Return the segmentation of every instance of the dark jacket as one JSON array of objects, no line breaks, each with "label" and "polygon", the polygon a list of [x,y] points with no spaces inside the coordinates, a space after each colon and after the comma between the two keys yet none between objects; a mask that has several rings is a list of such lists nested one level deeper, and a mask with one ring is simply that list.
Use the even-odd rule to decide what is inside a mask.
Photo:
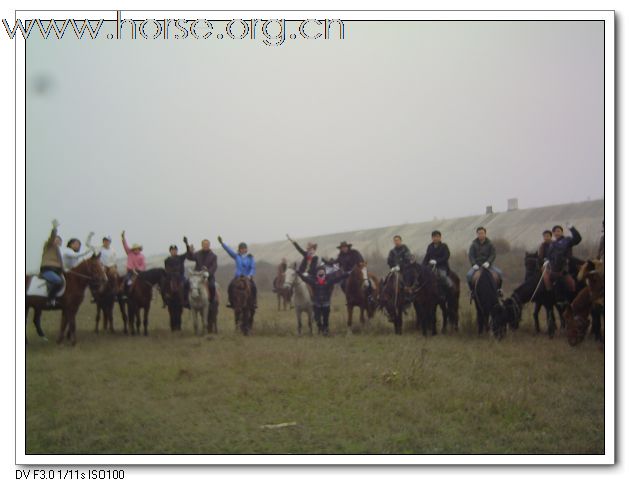
[{"label": "dark jacket", "polygon": [[471,266],[478,265],[480,266],[487,261],[491,265],[493,264],[496,257],[496,250],[489,238],[485,239],[483,245],[477,237],[471,244],[468,255]]},{"label": "dark jacket", "polygon": [[356,249],[350,249],[345,253],[340,252],[337,258],[327,262],[330,264],[338,263],[342,270],[346,272],[352,271],[357,264],[364,262],[362,255]]},{"label": "dark jacket", "polygon": [[392,248],[389,253],[387,260],[387,263],[390,268],[392,268],[398,265],[401,269],[404,265],[409,263],[411,257],[411,253],[407,246],[403,244],[402,246]]},{"label": "dark jacket", "polygon": [[539,247],[538,250],[538,261],[541,266],[544,261],[544,260],[548,259],[550,247],[551,247],[552,241],[548,241],[550,242],[542,242]]},{"label": "dark jacket", "polygon": [[437,264],[436,265],[437,268],[448,272],[449,268],[448,261],[450,257],[450,252],[448,246],[443,243],[436,244],[430,243],[427,248],[425,256],[422,264],[429,265],[429,260],[435,260]]},{"label": "dark jacket", "polygon": [[167,274],[172,275],[176,274],[179,275],[184,276],[185,272],[184,263],[187,255],[186,253],[181,255],[167,257],[164,262],[165,270]]},{"label": "dark jacket", "polygon": [[329,306],[333,289],[335,284],[347,278],[350,274],[348,271],[343,273],[337,273],[326,278],[325,279],[323,284],[319,283],[317,278],[310,275],[305,276],[301,273],[297,273],[299,277],[312,288],[312,301],[315,306]]},{"label": "dark jacket", "polygon": [[548,257],[551,269],[554,272],[562,272],[568,270],[568,261],[572,254],[572,247],[578,245],[582,239],[580,233],[573,227],[570,228],[571,236],[563,236],[553,241],[549,250]]},{"label": "dark jacket", "polygon": [[296,249],[303,257],[303,259],[299,267],[298,272],[301,273],[307,272],[311,275],[315,277],[319,261],[319,257],[317,255],[313,255],[309,260],[308,256],[308,252],[301,247],[297,242],[293,241],[293,244]]},{"label": "dark jacket", "polygon": [[193,253],[188,245],[187,250],[186,259],[195,262],[195,271],[202,271],[205,267],[209,274],[208,282],[213,282],[215,273],[217,269],[217,255],[211,250],[206,251],[202,250],[199,250]]}]

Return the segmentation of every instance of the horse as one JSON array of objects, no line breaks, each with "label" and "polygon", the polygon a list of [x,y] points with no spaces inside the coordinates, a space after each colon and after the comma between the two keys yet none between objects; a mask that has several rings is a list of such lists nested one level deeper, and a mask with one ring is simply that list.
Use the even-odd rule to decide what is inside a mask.
[{"label": "horse", "polygon": [[208,317],[210,306],[210,296],[207,282],[209,274],[205,271],[189,271],[189,277],[190,291],[189,295],[190,309],[192,314],[195,333],[198,336],[198,317],[201,317],[202,325],[202,335],[203,331],[204,327],[208,333],[212,332],[217,334],[216,323],[214,321],[214,327],[209,323]]},{"label": "horse", "polygon": [[[128,318],[132,336],[140,332],[140,311],[143,310],[143,317],[144,335],[148,336],[148,316],[150,308],[154,285],[162,286],[166,278],[166,271],[162,268],[154,268],[134,275],[128,292]],[[127,329],[125,325],[125,333],[127,333]]]},{"label": "horse", "polygon": [[415,261],[404,266],[403,271],[404,288],[405,296],[408,300],[412,302],[416,313],[416,329],[422,329],[423,336],[427,336],[429,329],[433,335],[437,335],[436,324],[436,313],[440,298],[438,292],[437,276],[428,266],[419,264]]},{"label": "horse", "polygon": [[[302,334],[302,313],[306,313],[308,318],[308,325],[311,336],[313,332],[312,328],[313,308],[310,291],[308,285],[297,275],[297,271],[293,268],[287,268],[284,279],[284,288],[290,291],[294,294],[294,302],[297,324],[298,334]],[[321,333],[322,329],[318,327],[318,333]]]},{"label": "horse", "polygon": [[244,336],[248,336],[253,326],[253,320],[255,312],[253,297],[252,281],[247,277],[242,276],[235,278],[232,284],[232,305],[234,312],[236,327],[240,329]]},{"label": "horse", "polygon": [[353,310],[355,306],[360,308],[360,322],[365,324],[365,313],[367,312],[368,319],[372,319],[377,307],[379,282],[375,275],[367,271],[367,262],[362,262],[355,265],[345,283],[345,292],[348,317],[346,322],[349,329],[352,325]]},{"label": "horse", "polygon": [[442,333],[447,334],[447,324],[450,323],[454,330],[458,332],[459,326],[459,309],[460,287],[460,277],[453,271],[449,269],[448,278],[450,279],[452,286],[450,286],[436,273],[436,269],[432,270],[436,274],[439,299],[438,306],[440,307],[442,315]]},{"label": "horse", "polygon": [[292,293],[292,289],[291,285],[287,286],[285,284],[286,274],[286,269],[284,272],[280,269],[284,269],[284,265],[279,265],[278,272],[273,281],[273,291],[277,296],[277,310],[280,311],[281,309],[281,303],[283,307],[283,310],[287,310],[287,307],[291,305]]},{"label": "horse", "polygon": [[497,283],[493,274],[487,268],[480,268],[473,276],[473,288],[472,295],[476,308],[477,312],[478,334],[481,335],[491,327],[494,336],[499,340],[505,337],[507,321],[505,317],[504,308],[497,294]]},{"label": "horse", "polygon": [[395,272],[390,272],[380,284],[378,303],[379,308],[386,314],[390,322],[394,323],[394,330],[397,335],[401,335],[402,331],[403,317],[404,309],[407,303],[404,291],[404,285],[402,276],[399,270]]},{"label": "horse", "polygon": [[44,296],[28,294],[30,285],[34,281],[35,275],[26,276],[26,294],[25,300],[26,308],[26,317],[27,321],[29,308],[34,308],[34,322],[39,336],[45,338],[40,319],[42,311],[61,309],[61,322],[59,335],[56,343],[61,343],[65,336],[74,346],[76,342],[76,314],[84,298],[85,289],[89,286],[98,294],[108,280],[98,254],[93,254],[92,256],[84,260],[75,267],[64,273],[66,283],[63,295],[59,297],[56,305],[51,308],[47,295],[46,286],[44,286]]},{"label": "horse", "polygon": [[95,333],[99,334],[99,327],[101,312],[103,315],[103,328],[106,332],[108,329],[110,333],[114,333],[113,320],[114,307],[116,300],[118,302],[125,328],[127,327],[127,315],[124,307],[125,303],[123,297],[123,281],[118,272],[116,266],[105,268],[107,279],[107,283],[101,293],[92,292],[94,300],[96,304]]},{"label": "horse", "polygon": [[580,270],[579,275],[580,279],[585,282],[585,286],[581,289],[573,300],[564,310],[563,315],[567,323],[567,337],[570,345],[574,346],[583,341],[586,335],[588,328],[591,323],[589,317],[592,317],[593,326],[592,331],[598,341],[603,341],[601,333],[601,315],[603,314],[604,300],[604,280],[603,265],[599,266],[593,261],[587,261]]},{"label": "horse", "polygon": [[183,278],[179,273],[172,273],[170,274],[165,272],[165,277],[161,280],[160,288],[169,312],[169,318],[171,331],[181,331],[182,325],[182,315],[185,302],[185,290]]}]

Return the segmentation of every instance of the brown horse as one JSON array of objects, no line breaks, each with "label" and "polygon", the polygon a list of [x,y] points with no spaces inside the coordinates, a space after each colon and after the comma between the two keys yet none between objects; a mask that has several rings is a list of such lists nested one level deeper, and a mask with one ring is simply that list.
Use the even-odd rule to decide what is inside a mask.
[{"label": "brown horse", "polygon": [[401,336],[402,332],[403,315],[406,304],[406,298],[404,290],[404,285],[402,275],[399,271],[389,273],[380,285],[379,298],[379,306],[384,312],[388,318],[394,325],[395,333]]},{"label": "brown horse", "polygon": [[[45,337],[41,327],[40,319],[42,311],[61,309],[61,325],[57,343],[61,343],[65,336],[71,341],[72,345],[76,345],[76,314],[84,298],[85,289],[90,286],[95,293],[100,293],[107,280],[105,272],[98,255],[94,255],[84,260],[74,268],[64,273],[66,282],[64,294],[59,299],[54,307],[50,306],[47,297],[27,295],[25,299],[26,307],[26,318],[31,307],[35,313],[34,321],[40,337]],[[27,289],[32,277],[27,275],[26,281]]]},{"label": "brown horse", "polygon": [[[578,292],[577,296],[573,300],[564,310],[563,314],[567,327],[567,337],[570,345],[574,346],[583,341],[585,337],[591,321],[589,317],[593,316],[593,331],[598,341],[603,341],[601,334],[601,314],[603,313],[604,301],[604,279],[603,266],[599,266],[593,261],[587,261],[580,271],[580,278],[586,282],[586,286]],[[595,327],[599,324],[599,328]]]},{"label": "brown horse", "polygon": [[[134,275],[128,293],[128,317],[130,330],[132,335],[140,332],[140,313],[143,309],[143,317],[144,335],[148,336],[148,318],[154,286],[163,284],[166,278],[166,273],[164,269],[160,268],[154,268]],[[125,324],[125,333],[127,333],[127,329]]]},{"label": "brown horse", "polygon": [[376,310],[378,303],[379,285],[378,280],[374,274],[367,272],[367,262],[361,262],[354,267],[345,283],[345,288],[344,286],[348,316],[347,323],[349,329],[352,325],[353,310],[355,306],[360,308],[360,322],[365,324],[365,313],[367,312],[368,319],[372,318]]},{"label": "brown horse", "polygon": [[253,295],[252,283],[249,278],[241,276],[235,279],[232,284],[232,304],[234,311],[236,328],[240,328],[243,335],[249,335],[253,325],[253,321],[255,310]]},{"label": "brown horse", "polygon": [[118,272],[117,267],[113,266],[105,269],[107,278],[107,282],[103,289],[100,293],[93,292],[93,296],[96,304],[97,309],[95,321],[95,333],[99,334],[99,327],[101,312],[103,315],[103,330],[114,333],[113,319],[114,307],[116,301],[118,302],[124,325],[125,331],[127,327],[127,315],[125,309],[125,304],[123,298],[123,281]]},{"label": "brown horse", "polygon": [[277,308],[279,312],[281,309],[281,305],[285,311],[291,306],[292,292],[292,287],[286,288],[285,285],[285,271],[281,270],[287,268],[282,266],[284,265],[279,265],[278,272],[273,281],[273,291],[277,296]]}]

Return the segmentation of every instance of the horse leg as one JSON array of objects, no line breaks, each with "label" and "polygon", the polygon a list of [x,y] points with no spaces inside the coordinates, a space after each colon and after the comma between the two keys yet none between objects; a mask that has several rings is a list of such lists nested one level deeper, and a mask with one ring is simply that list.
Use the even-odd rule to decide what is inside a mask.
[{"label": "horse leg", "polygon": [[38,336],[46,341],[47,339],[43,330],[41,326],[41,320],[42,310],[38,308],[34,308],[34,322]]},{"label": "horse leg", "polygon": [[347,306],[348,319],[347,317],[347,324],[348,328],[351,328],[352,327],[352,323],[353,309],[355,307],[349,304]]},{"label": "horse leg", "polygon": [[548,332],[549,338],[553,338],[555,334],[556,330],[556,327],[554,311],[553,306],[546,306]]},{"label": "horse leg", "polygon": [[296,310],[297,318],[297,325],[298,335],[300,335],[301,337],[302,331],[302,311],[300,310]]},{"label": "horse leg", "polygon": [[[149,305],[148,305],[144,307],[143,321],[144,331],[144,336],[148,336],[148,321]],[[138,333],[139,331],[139,322],[138,324]]]},{"label": "horse leg", "polygon": [[64,339],[66,331],[67,323],[67,316],[65,312],[65,310],[62,310],[60,326],[60,331],[57,340],[57,344],[61,344]]},{"label": "horse leg", "polygon": [[[447,333],[448,313],[447,309],[446,302],[440,302],[439,305],[441,310],[442,316],[442,334],[446,334]],[[436,310],[436,315],[437,313],[437,308]],[[436,317],[435,321],[438,318]]]},{"label": "horse leg", "polygon": [[533,317],[535,326],[535,332],[536,334],[540,333],[539,314],[541,306],[539,302],[535,302],[534,307]]},{"label": "horse leg", "polygon": [[479,336],[483,335],[485,328],[485,324],[483,312],[479,309],[477,309],[478,332]]},{"label": "horse leg", "polygon": [[365,323],[365,315],[364,317],[365,312],[365,308],[362,304],[359,308],[360,308],[360,323],[363,324]]},{"label": "horse leg", "polygon": [[310,336],[314,335],[313,334],[312,321],[312,311],[311,309],[307,309],[308,323]]},{"label": "horse leg", "polygon": [[72,316],[69,323],[69,334],[68,336],[72,346],[76,345],[76,311]]},{"label": "horse leg", "polygon": [[98,334],[99,332],[99,327],[101,312],[101,306],[97,300],[96,307],[95,327],[95,333]]}]

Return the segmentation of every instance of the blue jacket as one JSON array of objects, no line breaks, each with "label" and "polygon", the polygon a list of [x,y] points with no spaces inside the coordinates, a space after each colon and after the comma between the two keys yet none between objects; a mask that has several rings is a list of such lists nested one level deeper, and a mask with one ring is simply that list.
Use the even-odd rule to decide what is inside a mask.
[{"label": "blue jacket", "polygon": [[249,253],[242,255],[237,253],[224,243],[222,243],[222,246],[227,253],[235,260],[236,266],[235,273],[235,277],[245,276],[247,277],[255,275],[255,261],[253,256]]}]

